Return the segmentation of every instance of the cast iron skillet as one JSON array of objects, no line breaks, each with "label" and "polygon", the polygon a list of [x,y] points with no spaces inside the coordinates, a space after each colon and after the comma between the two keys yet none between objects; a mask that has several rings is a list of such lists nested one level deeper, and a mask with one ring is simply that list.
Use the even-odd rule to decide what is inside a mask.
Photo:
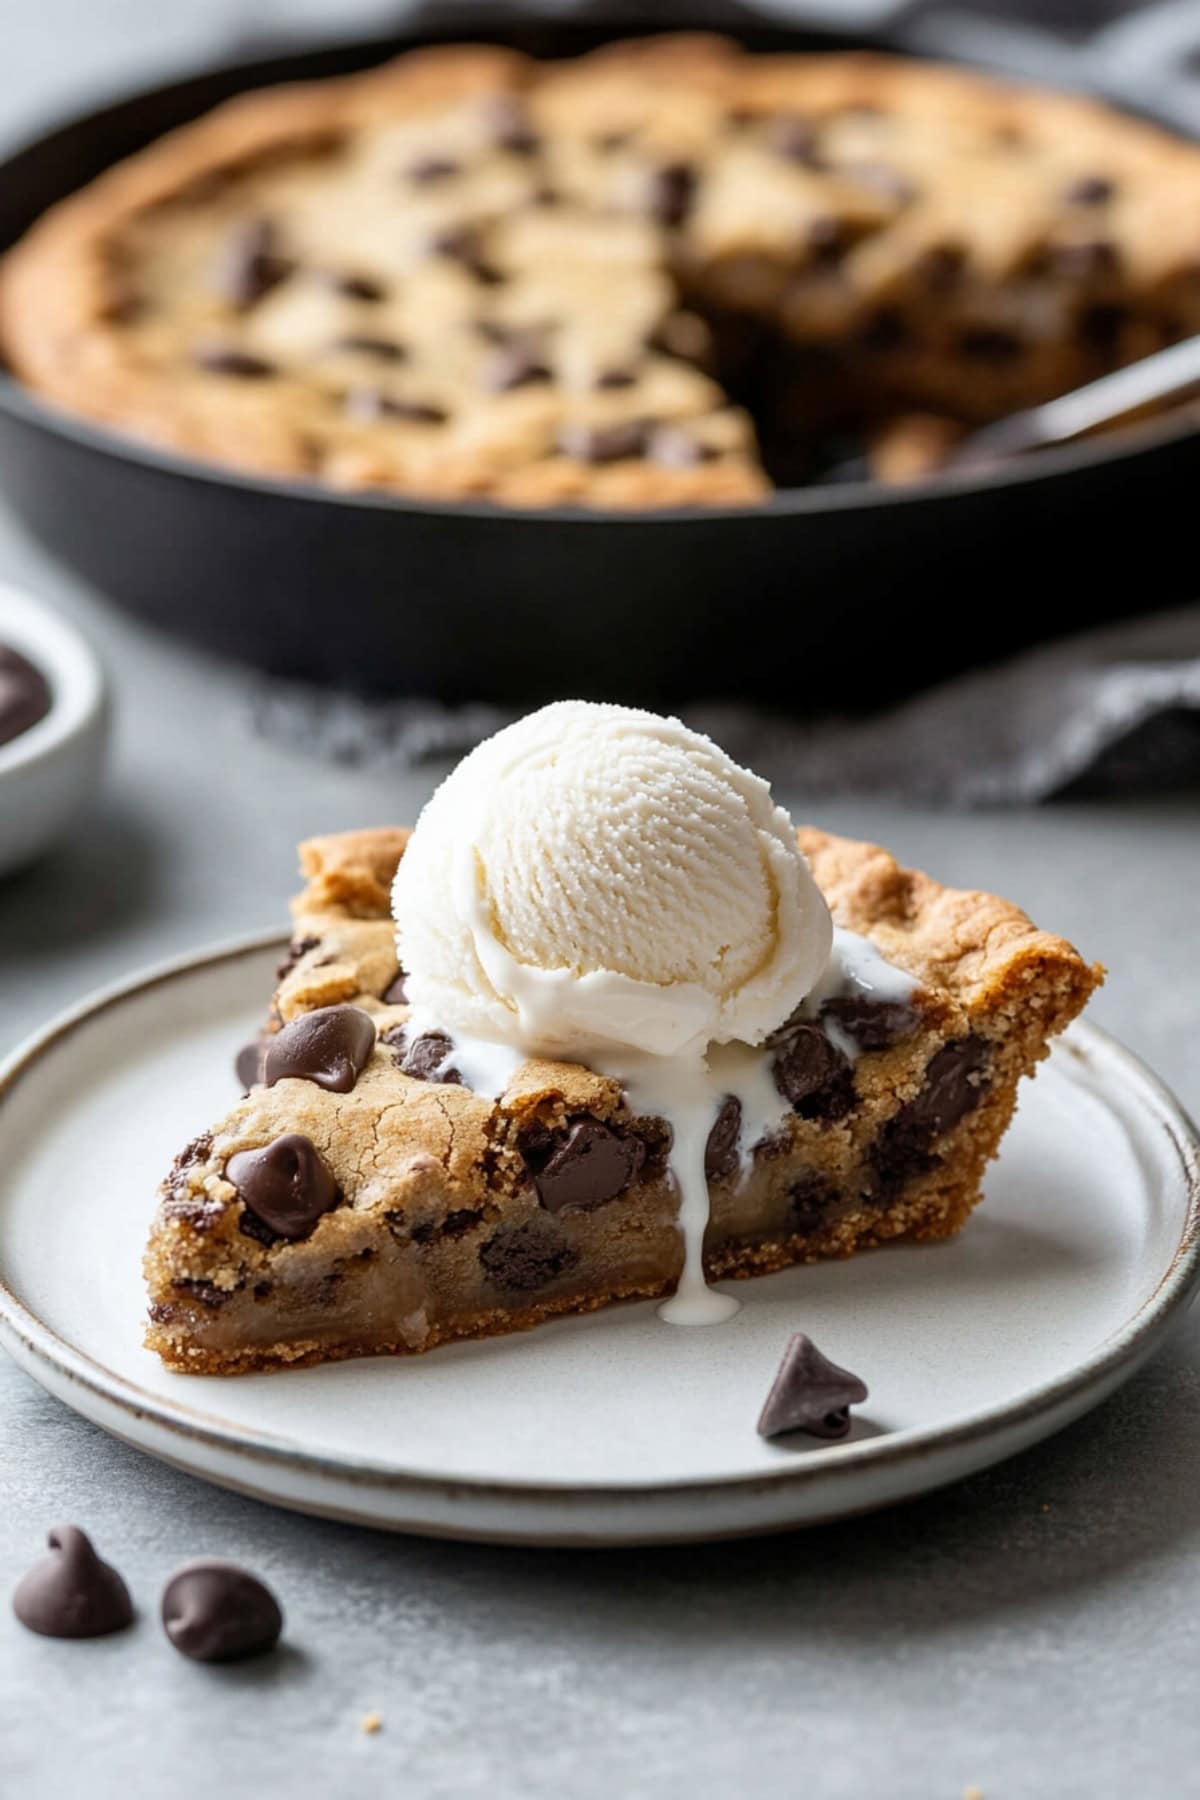
[{"label": "cast iron skillet", "polygon": [[[130,611],[208,648],[280,673],[382,692],[527,702],[568,693],[662,703],[698,697],[753,696],[799,709],[870,705],[1032,639],[1188,596],[1194,579],[1193,524],[1200,437],[1179,421],[1040,457],[989,478],[946,479],[906,492],[860,486],[784,491],[759,508],[628,515],[575,511],[521,512],[489,506],[334,494],[308,484],[243,477],[140,445],[59,413],[0,375],[0,480],[28,529],[69,566]],[[242,89],[366,68],[412,43],[486,37],[550,55],[573,54],[638,28],[543,21],[531,25],[435,31],[241,64],[142,94],[45,136],[0,166],[0,250],[11,244],[43,209],[118,159]],[[842,39],[757,25],[742,34],[755,48],[827,46]]]}]

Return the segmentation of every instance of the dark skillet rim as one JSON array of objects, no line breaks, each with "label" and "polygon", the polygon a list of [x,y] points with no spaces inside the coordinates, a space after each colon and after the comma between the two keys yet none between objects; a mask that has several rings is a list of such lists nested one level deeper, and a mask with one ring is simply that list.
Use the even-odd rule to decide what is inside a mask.
[{"label": "dark skillet rim", "polygon": [[[19,1344],[27,1356],[106,1405],[179,1439],[258,1464],[390,1493],[396,1498],[499,1499],[526,1504],[650,1501],[674,1496],[715,1497],[735,1492],[762,1496],[833,1475],[844,1481],[864,1465],[886,1469],[978,1442],[998,1431],[1020,1429],[1080,1402],[1079,1413],[1087,1409],[1088,1396],[1149,1353],[1190,1302],[1200,1281],[1200,1134],[1180,1101],[1137,1055],[1096,1024],[1079,1019],[1061,1041],[1064,1049],[1087,1060],[1091,1051],[1115,1064],[1120,1083],[1135,1094],[1143,1117],[1163,1134],[1172,1154],[1172,1177],[1182,1208],[1178,1241],[1153,1290],[1082,1361],[1011,1400],[928,1426],[827,1447],[807,1458],[782,1460],[778,1468],[749,1475],[690,1477],[646,1484],[478,1478],[442,1475],[357,1456],[348,1458],[269,1431],[230,1425],[187,1401],[162,1397],[80,1349],[15,1292],[0,1267],[0,1345]],[[26,1039],[0,1062],[0,1101],[63,1043],[94,1020],[179,980],[282,947],[287,935],[271,930],[178,956],[90,994]]]},{"label": "dark skillet rim", "polygon": [[[377,490],[347,492],[313,481],[253,473],[143,442],[43,399],[0,366],[0,412],[89,451],[171,477],[237,493],[258,493],[271,500],[323,504],[349,512],[392,512],[409,517],[515,523],[623,527],[644,530],[691,522],[738,527],[752,521],[909,507],[1036,485],[1137,459],[1200,437],[1200,410],[1192,420],[1184,409],[1158,420],[1131,424],[1100,437],[1035,452],[992,471],[961,471],[894,488],[868,481],[778,489],[762,502],[731,506],[693,505],[669,508],[616,510],[579,506],[526,507],[481,500],[438,500]],[[314,63],[311,79],[321,79],[320,62],[361,57],[364,70],[407,48],[511,39],[522,27],[570,39],[571,20],[513,16],[506,34],[503,17],[461,35],[420,29],[378,37],[280,46],[278,53],[196,67],[155,85],[111,96],[45,127],[20,143],[3,147],[0,181],[13,163],[47,150],[60,135],[96,124],[113,112],[154,102],[195,83],[246,76],[242,93],[270,83],[263,73],[284,63]],[[901,57],[911,53],[880,38],[824,31],[817,25],[795,35],[802,47],[828,40],[829,49],[871,47]],[[678,19],[667,18],[654,32],[638,31],[635,24],[614,21],[611,39],[687,29]],[[761,35],[786,38],[785,23],[764,18]],[[755,29],[733,27],[722,35],[752,39]],[[1179,128],[1150,120],[1182,138]],[[1117,110],[1133,113],[1117,100]]]}]

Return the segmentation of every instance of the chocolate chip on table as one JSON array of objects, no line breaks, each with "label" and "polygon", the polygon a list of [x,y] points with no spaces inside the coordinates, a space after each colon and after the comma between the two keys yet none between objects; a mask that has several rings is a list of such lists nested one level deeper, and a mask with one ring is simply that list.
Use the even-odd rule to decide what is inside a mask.
[{"label": "chocolate chip on table", "polygon": [[449,179],[459,174],[461,166],[459,162],[446,156],[430,155],[419,159],[408,167],[405,172],[409,180],[418,185],[432,185]]},{"label": "chocolate chip on table", "polygon": [[51,695],[49,686],[40,670],[18,651],[8,646],[0,645],[0,745],[6,744],[39,722],[50,711]]},{"label": "chocolate chip on table", "polygon": [[866,994],[849,994],[829,999],[821,1009],[821,1018],[830,1017],[849,1035],[862,1050],[871,1051],[886,1049],[910,1035],[917,1027],[919,1016],[914,1008],[904,1002],[884,1001]]},{"label": "chocolate chip on table", "polygon": [[127,1587],[117,1571],[98,1557],[86,1533],[72,1525],[62,1525],[48,1532],[50,1554],[31,1568],[16,1587],[12,1604],[17,1619],[31,1631],[54,1638],[81,1639],[106,1635],[128,1627],[134,1614]]},{"label": "chocolate chip on table", "polygon": [[502,1227],[480,1247],[479,1261],[488,1278],[497,1286],[515,1292],[530,1292],[546,1285],[568,1271],[578,1260],[578,1252],[549,1220],[534,1218],[520,1225]]},{"label": "chocolate chip on table", "polygon": [[811,121],[797,115],[779,115],[769,123],[766,140],[769,148],[780,157],[812,168],[820,167],[817,129]]},{"label": "chocolate chip on table", "polygon": [[564,1132],[548,1134],[542,1139],[527,1139],[524,1149],[541,1205],[551,1213],[591,1210],[621,1195],[639,1175],[646,1149],[637,1136],[620,1134],[600,1121],[586,1116],[572,1121]]},{"label": "chocolate chip on table", "polygon": [[407,1003],[406,972],[401,968],[380,997],[384,1005],[399,1005]]},{"label": "chocolate chip on table", "polygon": [[273,376],[276,372],[275,366],[263,358],[227,345],[212,344],[196,346],[192,359],[196,366],[208,373],[226,375],[242,379],[261,379]]},{"label": "chocolate chip on table", "polygon": [[350,334],[338,338],[331,347],[336,351],[361,355],[375,360],[394,364],[406,361],[407,351],[403,345],[394,339],[367,334]]},{"label": "chocolate chip on table", "polygon": [[463,1085],[461,1075],[457,1069],[445,1066],[447,1058],[453,1053],[453,1043],[447,1035],[438,1031],[425,1032],[409,1042],[404,1026],[399,1026],[383,1034],[381,1040],[396,1051],[401,1072],[414,1079],[452,1085]]},{"label": "chocolate chip on table", "polygon": [[843,1439],[850,1430],[849,1408],[868,1399],[868,1389],[859,1377],[827,1359],[804,1332],[795,1332],[789,1340],[757,1424],[758,1434],[767,1438],[798,1430],[825,1440]]},{"label": "chocolate chip on table", "polygon": [[648,436],[647,426],[641,421],[625,421],[606,426],[591,426],[580,424],[568,424],[560,430],[557,446],[564,455],[590,464],[599,464],[639,457],[645,454]]},{"label": "chocolate chip on table", "polygon": [[727,1096],[723,1101],[707,1139],[705,1153],[705,1174],[710,1183],[731,1176],[739,1164],[739,1143],[742,1121],[742,1104],[736,1096]]},{"label": "chocolate chip on table", "polygon": [[697,172],[691,164],[679,160],[662,166],[652,174],[648,197],[650,213],[660,223],[669,227],[676,227],[683,223],[691,207],[697,183]]},{"label": "chocolate chip on table", "polygon": [[773,1071],[776,1088],[801,1118],[830,1124],[846,1115],[856,1102],[852,1070],[847,1059],[817,1026],[802,1022],[791,1029],[776,1051]]},{"label": "chocolate chip on table", "polygon": [[220,259],[217,278],[218,290],[237,311],[247,311],[291,274],[295,266],[293,261],[279,253],[277,229],[269,219],[260,218],[242,222],[231,233]]},{"label": "chocolate chip on table", "polygon": [[217,1664],[269,1652],[276,1645],[283,1629],[283,1615],[277,1600],[262,1581],[234,1563],[220,1559],[196,1559],[177,1570],[168,1581],[162,1594],[161,1615],[165,1633],[176,1650],[194,1660]]},{"label": "chocolate chip on table", "polygon": [[236,1076],[243,1089],[248,1090],[261,1081],[265,1054],[272,1039],[261,1037],[250,1041],[237,1052],[234,1065]]},{"label": "chocolate chip on table", "polygon": [[375,1049],[376,1035],[373,1020],[365,1011],[352,1005],[340,1004],[312,1010],[297,1017],[270,1040],[263,1063],[263,1080],[268,1088],[285,1078],[305,1078],[324,1090],[341,1093],[351,1092]]},{"label": "chocolate chip on table", "polygon": [[449,416],[445,409],[432,403],[407,400],[388,395],[375,388],[354,388],[346,394],[344,403],[347,415],[358,423],[369,424],[389,420],[405,423],[443,424]]},{"label": "chocolate chip on table", "polygon": [[[229,1159],[224,1172],[250,1214],[277,1237],[296,1241],[308,1235],[322,1215],[336,1205],[340,1197],[335,1178],[308,1137],[288,1132],[262,1148],[238,1152]],[[252,1227],[248,1235],[258,1235]]]},{"label": "chocolate chip on table", "polygon": [[517,343],[513,343],[496,351],[485,366],[482,375],[483,386],[493,392],[507,392],[529,385],[547,382],[553,379],[552,370],[531,347]]},{"label": "chocolate chip on table", "polygon": [[1063,197],[1067,204],[1083,206],[1096,206],[1105,204],[1115,196],[1116,184],[1112,178],[1094,173],[1078,178],[1066,190]]}]

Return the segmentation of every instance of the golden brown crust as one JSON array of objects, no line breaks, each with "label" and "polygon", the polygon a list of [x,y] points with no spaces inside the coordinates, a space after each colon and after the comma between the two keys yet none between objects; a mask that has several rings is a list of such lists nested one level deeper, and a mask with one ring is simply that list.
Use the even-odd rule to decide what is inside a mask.
[{"label": "golden brown crust", "polygon": [[[836,405],[980,420],[1047,396],[1200,327],[1192,221],[1200,204],[1200,155],[1193,146],[1091,101],[998,83],[970,72],[869,55],[748,56],[721,39],[694,34],[616,45],[566,64],[542,64],[485,45],[417,52],[363,75],[248,94],[171,134],[51,210],[5,260],[0,275],[0,341],[19,376],[56,404],[155,442],[243,469],[446,499],[482,494],[515,505],[592,504],[616,508],[750,504],[769,491],[747,418],[702,371],[701,352],[653,349],[681,300],[767,322],[780,341],[837,354]],[[413,220],[484,233],[499,285],[472,289],[473,275],[419,258],[379,264],[392,292],[382,306],[286,291],[250,308],[210,301],[203,290],[224,232],[266,206],[301,234],[310,263],[344,238],[357,254],[403,238]],[[554,382],[493,394],[472,325],[525,330],[549,316],[559,321]],[[463,183],[407,196],[387,158],[406,131],[468,145]],[[471,119],[491,96],[521,94],[546,151],[541,164],[481,146]],[[647,194],[663,168],[699,172],[693,208],[677,225],[647,217]],[[791,380],[784,359],[775,395],[801,430],[819,426],[829,403],[810,375]],[[398,381],[346,344],[377,333],[379,320],[413,338]],[[222,345],[269,364],[269,381],[197,368],[194,351],[215,332]],[[599,461],[574,449],[577,427],[637,427],[640,446]],[[773,122],[798,118],[824,133],[820,154],[772,149]],[[361,411],[362,389],[440,410],[442,422]],[[880,468],[928,460],[908,431]],[[356,207],[388,221],[387,231],[354,229]],[[548,169],[556,207],[538,211]]]},{"label": "golden brown crust", "polygon": [[[300,848],[306,887],[294,903],[295,939],[274,1001],[277,1024],[318,1006],[348,1000],[376,1018],[380,1042],[352,1089],[344,1095],[295,1079],[253,1088],[207,1137],[188,1147],[168,1179],[146,1255],[153,1314],[147,1341],[173,1369],[228,1373],[364,1354],[418,1351],[450,1339],[526,1328],[553,1314],[670,1291],[682,1265],[675,1192],[652,1151],[639,1185],[597,1210],[547,1214],[530,1183],[525,1150],[528,1131],[557,1132],[582,1114],[653,1143],[658,1122],[629,1118],[619,1083],[574,1064],[526,1062],[498,1100],[403,1074],[392,1046],[408,1012],[390,990],[398,971],[389,906],[390,885],[409,833],[381,828],[311,839]],[[1037,929],[1020,909],[996,896],[948,888],[872,846],[804,827],[797,835],[839,924],[870,936],[886,957],[917,980],[918,1025],[897,1043],[859,1060],[854,1111],[839,1120],[793,1118],[743,1175],[716,1178],[704,1264],[712,1276],[750,1276],[820,1257],[845,1256],[896,1237],[933,1238],[956,1231],[979,1199],[980,1179],[1011,1117],[1017,1088],[1101,978],[1067,942]],[[230,1156],[298,1130],[310,1140],[345,1198],[303,1240],[279,1245],[244,1233],[241,1199],[225,1172]],[[976,1042],[986,1056],[986,1076],[968,1107],[938,1139],[938,1155],[909,1158],[898,1187],[877,1157],[891,1127],[922,1091],[931,1060],[942,1050]],[[487,1277],[489,1246],[532,1231],[543,1263],[529,1292],[498,1294]],[[813,1179],[824,1197],[811,1218],[803,1210]]]}]

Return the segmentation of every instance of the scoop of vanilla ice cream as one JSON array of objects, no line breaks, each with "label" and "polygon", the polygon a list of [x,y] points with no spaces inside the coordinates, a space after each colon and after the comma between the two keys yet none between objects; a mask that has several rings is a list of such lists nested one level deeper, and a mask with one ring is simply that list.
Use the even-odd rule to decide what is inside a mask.
[{"label": "scoop of vanilla ice cream", "polygon": [[757,1043],[789,1016],[826,968],[832,937],[829,912],[798,847],[788,815],[773,803],[768,785],[680,721],[613,705],[561,701],[528,716],[481,744],[459,764],[425,807],[396,875],[393,902],[409,1000],[418,1014],[475,1036],[519,1044],[531,1053],[570,1057],[619,1046],[658,1055],[700,1052],[712,1041]]}]

